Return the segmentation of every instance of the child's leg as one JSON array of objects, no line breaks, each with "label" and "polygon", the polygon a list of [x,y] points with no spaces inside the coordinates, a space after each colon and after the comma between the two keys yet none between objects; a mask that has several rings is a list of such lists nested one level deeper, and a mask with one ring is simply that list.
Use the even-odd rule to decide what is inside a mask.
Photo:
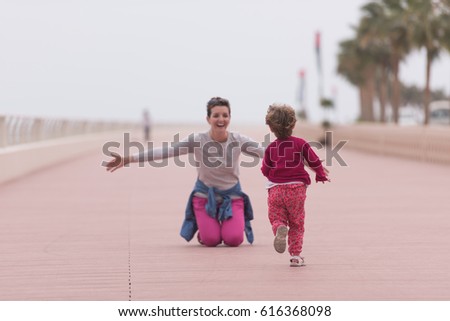
[{"label": "child's leg", "polygon": [[193,196],[193,207],[195,216],[199,231],[200,238],[203,244],[207,246],[212,247],[216,246],[221,243],[220,225],[218,221],[214,218],[210,217],[206,211],[205,206],[207,202],[206,198],[197,197]]},{"label": "child's leg", "polygon": [[299,256],[302,250],[304,231],[304,226],[305,214],[304,205],[306,197],[306,186],[302,185],[294,185],[285,189],[285,201],[286,207],[289,212],[289,221],[288,244],[288,249],[291,256]]},{"label": "child's leg", "polygon": [[276,232],[279,226],[288,226],[288,214],[284,207],[283,198],[283,191],[282,186],[274,186],[268,190],[268,214],[269,220],[272,226],[272,230],[274,235],[276,235]]},{"label": "child's leg", "polygon": [[224,243],[229,246],[239,246],[243,242],[244,234],[245,223],[244,214],[244,202],[242,198],[238,199],[232,199],[232,210],[233,216],[229,219],[222,222],[222,229],[221,233]]}]

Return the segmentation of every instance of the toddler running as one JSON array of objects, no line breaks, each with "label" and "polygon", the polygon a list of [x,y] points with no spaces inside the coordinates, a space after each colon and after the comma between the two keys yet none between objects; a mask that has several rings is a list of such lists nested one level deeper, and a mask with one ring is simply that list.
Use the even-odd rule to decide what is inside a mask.
[{"label": "toddler running", "polygon": [[311,184],[310,176],[303,166],[308,166],[316,172],[316,182],[330,181],[327,176],[328,171],[323,167],[321,161],[307,142],[303,139],[292,135],[296,121],[295,110],[290,105],[274,104],[269,107],[266,117],[266,123],[277,138],[266,148],[261,169],[264,176],[268,178],[268,214],[274,235],[274,248],[279,254],[286,251],[286,236],[288,240],[288,250],[291,256],[290,261],[290,266],[297,267],[304,265],[304,258],[300,255],[302,251],[305,213],[304,207],[307,186]]}]

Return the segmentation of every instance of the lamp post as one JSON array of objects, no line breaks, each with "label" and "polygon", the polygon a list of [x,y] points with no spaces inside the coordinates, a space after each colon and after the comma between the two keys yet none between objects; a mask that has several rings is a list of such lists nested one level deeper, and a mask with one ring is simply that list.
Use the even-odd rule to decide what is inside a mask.
[{"label": "lamp post", "polygon": [[315,35],[315,46],[317,63],[318,75],[319,82],[318,80],[319,90],[319,102],[321,102],[324,96],[323,93],[323,74],[321,56],[321,35],[320,31],[317,31]]},{"label": "lamp post", "polygon": [[298,117],[303,120],[307,120],[307,115],[305,103],[305,88],[306,84],[305,77],[305,70],[301,69],[298,74],[299,76],[299,86],[298,93],[299,109],[297,113]]}]

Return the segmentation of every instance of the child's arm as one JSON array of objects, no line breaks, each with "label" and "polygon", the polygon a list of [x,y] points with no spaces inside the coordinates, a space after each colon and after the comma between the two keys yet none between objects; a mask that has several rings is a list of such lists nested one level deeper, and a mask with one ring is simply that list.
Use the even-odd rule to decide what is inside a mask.
[{"label": "child's arm", "polygon": [[322,162],[320,159],[308,143],[305,143],[302,148],[302,153],[304,160],[304,161],[307,165],[309,167],[316,173],[316,179],[315,177],[316,182],[321,182],[330,181],[328,177],[327,176],[329,172],[328,169],[327,169],[322,166]]},{"label": "child's arm", "polygon": [[[322,164],[323,169],[325,172],[328,177],[329,171],[329,170]],[[311,169],[312,170],[313,170],[306,161],[304,158],[303,161],[304,165]],[[325,161],[323,160],[319,160],[323,163]]]}]

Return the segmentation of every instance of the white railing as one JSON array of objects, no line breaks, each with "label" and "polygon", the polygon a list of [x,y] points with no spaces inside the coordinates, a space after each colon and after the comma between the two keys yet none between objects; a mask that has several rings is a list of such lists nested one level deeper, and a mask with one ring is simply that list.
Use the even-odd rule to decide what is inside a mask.
[{"label": "white railing", "polygon": [[21,116],[10,116],[0,115],[0,148],[15,145],[71,136],[106,132],[120,130],[129,130],[138,128],[140,124],[128,122],[101,122],[59,119],[41,118]]}]

